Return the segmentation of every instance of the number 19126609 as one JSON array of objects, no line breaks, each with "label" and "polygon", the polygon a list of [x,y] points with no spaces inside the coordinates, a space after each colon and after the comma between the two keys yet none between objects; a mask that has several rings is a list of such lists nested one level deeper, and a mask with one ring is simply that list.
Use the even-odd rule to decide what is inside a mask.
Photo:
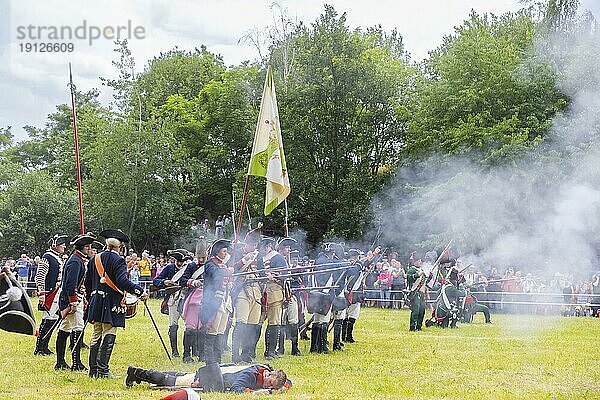
[{"label": "number 19126609", "polygon": [[22,53],[28,52],[43,53],[55,53],[74,52],[74,43],[32,43],[26,42],[28,43],[20,43],[19,46]]}]

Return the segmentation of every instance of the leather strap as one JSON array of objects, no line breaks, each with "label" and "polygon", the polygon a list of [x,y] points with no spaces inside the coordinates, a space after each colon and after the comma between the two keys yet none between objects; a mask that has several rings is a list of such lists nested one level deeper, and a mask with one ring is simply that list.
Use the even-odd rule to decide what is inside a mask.
[{"label": "leather strap", "polygon": [[100,254],[103,254],[101,253],[100,253],[95,256],[95,264],[96,270],[101,279],[103,276],[105,280],[107,285],[112,289],[117,292],[125,296],[125,293],[117,287],[107,274],[106,276],[104,267],[101,260]]}]

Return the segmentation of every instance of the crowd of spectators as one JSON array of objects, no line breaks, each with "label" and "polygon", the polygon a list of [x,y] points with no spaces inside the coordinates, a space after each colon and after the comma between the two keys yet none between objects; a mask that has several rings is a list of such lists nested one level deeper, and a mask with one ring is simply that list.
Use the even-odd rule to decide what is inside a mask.
[{"label": "crowd of spectators", "polygon": [[[514,267],[506,267],[503,273],[499,273],[497,267],[489,267],[486,271],[473,265],[465,266],[458,259],[456,268],[460,271],[464,279],[462,283],[479,301],[487,305],[493,312],[520,313],[553,314],[559,313],[566,316],[593,316],[600,317],[600,271],[587,280],[577,279],[572,275],[557,272],[552,274],[541,272],[524,272]],[[407,299],[410,289],[406,285],[406,273],[408,266],[399,262],[397,253],[391,252],[375,261],[365,276],[365,286],[367,294],[366,306],[398,309],[407,306]],[[429,272],[435,260],[425,260],[424,270]],[[429,297],[430,302],[434,302],[438,292],[431,290]]]}]

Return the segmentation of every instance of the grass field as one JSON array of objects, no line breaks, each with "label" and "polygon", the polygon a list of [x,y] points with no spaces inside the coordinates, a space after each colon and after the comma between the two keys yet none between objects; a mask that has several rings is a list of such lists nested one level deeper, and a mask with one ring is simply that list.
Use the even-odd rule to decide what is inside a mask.
[{"label": "grass field", "polygon": [[[408,311],[365,309],[355,327],[356,344],[346,344],[346,351],[314,356],[308,352],[309,341],[301,341],[302,357],[285,356],[271,363],[276,367],[285,369],[295,386],[289,392],[271,396],[277,399],[395,399],[399,398],[456,399],[585,399],[600,398],[600,320],[591,318],[492,315],[493,325],[484,324],[479,314],[474,323],[451,330],[429,328],[417,333],[408,333]],[[119,332],[111,363],[112,372],[124,376],[118,380],[92,380],[84,374],[53,371],[55,357],[32,356],[36,338],[0,332],[0,399],[47,399],[51,400],[82,399],[158,399],[167,393],[153,390],[146,383],[129,388],[124,385],[125,370],[130,364],[159,370],[193,372],[199,365],[182,364],[181,359],[176,359],[174,367],[168,362],[148,316],[143,314],[140,304],[137,317],[128,321],[126,330]],[[165,338],[167,329],[167,317],[158,313],[159,301],[148,302]],[[203,394],[202,399],[246,398],[250,395],[218,394]],[[83,359],[87,366],[87,350],[83,350]],[[50,348],[55,349],[53,336]],[[86,332],[87,343],[91,332]],[[229,361],[228,353],[223,361]]]}]

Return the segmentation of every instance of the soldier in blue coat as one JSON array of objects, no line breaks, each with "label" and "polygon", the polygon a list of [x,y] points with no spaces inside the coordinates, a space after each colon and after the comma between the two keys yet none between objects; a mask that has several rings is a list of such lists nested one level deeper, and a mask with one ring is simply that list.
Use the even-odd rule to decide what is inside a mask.
[{"label": "soldier in blue coat", "polygon": [[[169,250],[167,254],[175,260],[175,263],[169,263],[153,281],[153,285],[160,289],[165,289],[179,285],[179,281],[184,274],[186,269],[184,263],[192,258],[192,254],[184,249]],[[182,295],[181,289],[173,292],[166,291],[169,317],[169,338],[173,357],[179,357],[177,339],[178,323],[180,318],[180,314],[178,306]]]},{"label": "soldier in blue coat", "polygon": [[[82,333],[84,325],[84,294],[83,285],[86,272],[86,263],[91,251],[91,244],[95,241],[95,236],[88,234],[80,234],[71,241],[71,245],[74,249],[64,266],[62,275],[61,286],[61,290],[58,303],[62,318],[58,330],[56,345],[56,351],[57,361],[55,366],[55,370],[71,368],[74,371],[84,371],[88,369],[82,364],[80,357],[81,343],[80,336]],[[70,368],[65,359],[65,355],[67,344],[67,340],[70,336],[74,345],[72,351],[72,365]]]},{"label": "soldier in blue coat", "polygon": [[229,317],[232,311],[232,303],[230,295],[230,283],[233,272],[233,268],[226,266],[229,257],[228,250],[230,246],[231,242],[225,239],[220,239],[213,243],[209,252],[210,257],[204,267],[204,281],[203,298],[200,313],[201,321],[205,335],[204,351],[205,355],[205,361],[207,365],[216,364],[220,364],[223,351],[223,346],[224,342],[223,338]]},{"label": "soldier in blue coat", "polygon": [[144,302],[147,298],[147,294],[141,286],[133,283],[129,280],[125,260],[119,252],[129,240],[128,236],[118,230],[108,229],[99,234],[106,239],[106,250],[93,256],[89,262],[85,282],[86,293],[88,297],[87,322],[93,324],[94,330],[90,342],[89,365],[89,377],[104,378],[114,378],[109,369],[109,362],[115,344],[117,327],[125,327],[125,317],[126,307],[124,303],[125,292],[136,295]]},{"label": "soldier in blue coat", "polygon": [[[338,259],[338,255],[343,255],[343,249],[338,243],[323,243],[323,250],[316,259],[314,265],[314,271],[319,273],[314,275],[314,282],[313,286],[322,287],[334,285],[340,285],[339,287],[319,290],[314,290],[309,293],[309,303],[312,303],[311,298],[315,298],[322,302],[321,312],[314,312],[314,320],[311,332],[311,341],[310,352],[324,353],[328,353],[327,340],[328,326],[332,313],[332,304],[334,300],[343,290],[343,285],[340,284],[344,278],[345,271],[339,270],[329,272],[330,269],[335,269],[341,265]],[[339,331],[341,335],[341,320],[339,323]]]},{"label": "soldier in blue coat", "polygon": [[287,263],[284,257],[280,253],[275,250],[275,239],[268,237],[264,237],[258,245],[259,253],[257,260],[257,269],[262,271],[263,275],[269,278],[265,285],[267,312],[266,310],[267,327],[265,333],[265,356],[268,360],[273,359],[276,355],[276,349],[282,329],[282,314],[285,297],[283,288],[283,284],[279,278],[277,278],[278,270],[287,268]]},{"label": "soldier in blue coat", "polygon": [[50,355],[54,353],[49,349],[49,343],[51,335],[51,331],[55,325],[58,317],[56,310],[50,311],[52,300],[50,296],[55,295],[55,291],[59,285],[60,275],[62,271],[63,262],[61,257],[64,252],[68,240],[68,236],[56,234],[48,242],[49,249],[43,255],[39,263],[35,278],[38,298],[38,310],[42,311],[42,321],[39,327],[34,355]]},{"label": "soldier in blue coat", "polygon": [[228,391],[236,393],[245,393],[264,394],[277,392],[286,390],[292,387],[292,383],[283,370],[276,370],[268,364],[257,364],[248,366],[201,367],[196,373],[166,372],[160,372],[152,369],[146,370],[133,366],[129,366],[126,381],[126,386],[131,387],[135,383],[148,382],[160,386],[173,386],[203,388],[204,392],[213,391]]}]

